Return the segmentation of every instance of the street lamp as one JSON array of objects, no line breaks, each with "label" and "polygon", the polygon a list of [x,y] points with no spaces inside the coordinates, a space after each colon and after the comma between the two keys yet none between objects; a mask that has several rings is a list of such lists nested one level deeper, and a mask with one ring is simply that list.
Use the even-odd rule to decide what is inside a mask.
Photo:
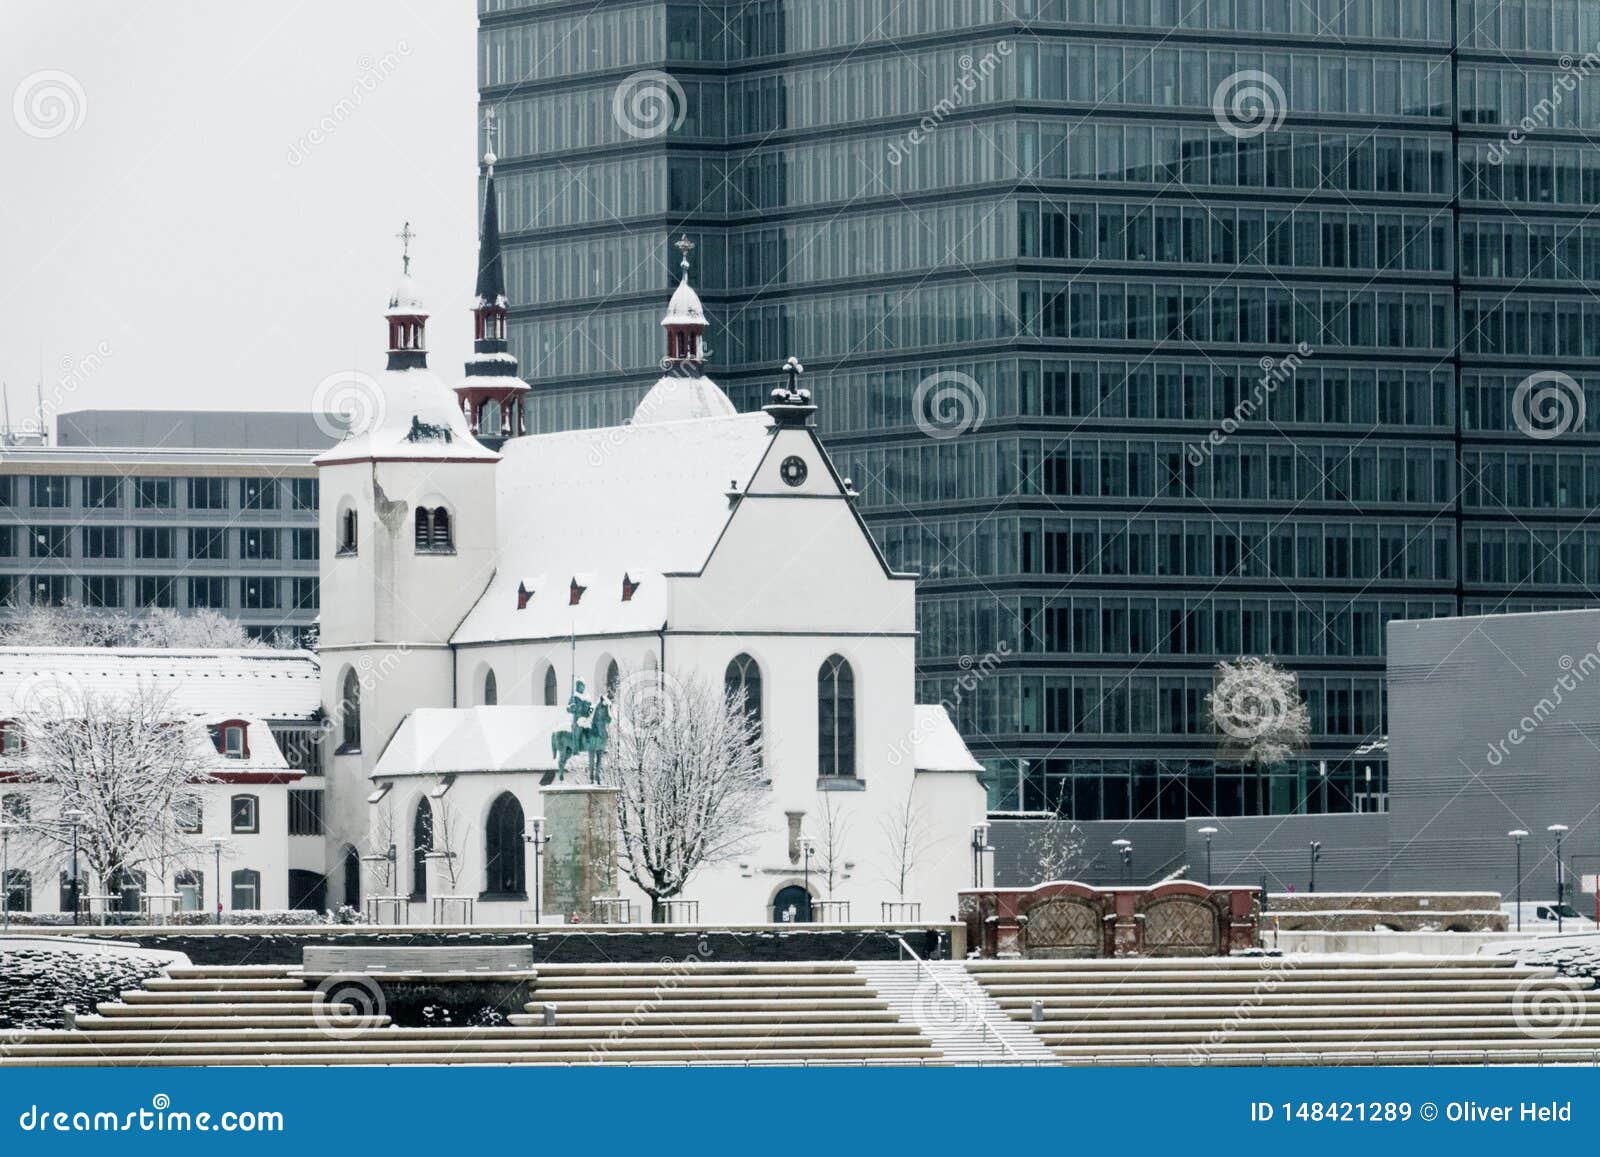
[{"label": "street lamp", "polygon": [[1515,844],[1515,861],[1516,865],[1515,882],[1517,929],[1520,933],[1522,922],[1522,889],[1521,852],[1522,840],[1530,834],[1526,829],[1513,829],[1506,834],[1513,839]]},{"label": "street lamp", "polygon": [[1316,866],[1321,857],[1321,851],[1322,845],[1320,841],[1312,840],[1309,845],[1310,853],[1310,871],[1309,892],[1315,893],[1315,878]]},{"label": "street lamp", "polygon": [[811,916],[811,895],[809,885],[809,869],[810,861],[815,849],[815,841],[810,838],[802,838],[801,843],[803,858],[803,885],[807,900],[806,918],[809,923]]},{"label": "street lamp", "polygon": [[1327,773],[1327,765],[1326,760],[1319,760],[1319,774],[1321,802],[1321,810],[1324,815],[1328,812]]},{"label": "street lamp", "polygon": [[1558,924],[1558,935],[1563,930],[1563,916],[1562,909],[1564,902],[1564,867],[1562,859],[1562,842],[1564,834],[1570,829],[1566,824],[1556,823],[1548,826],[1547,831],[1555,835],[1555,853],[1557,873],[1557,886],[1556,909]]},{"label": "street lamp", "polygon": [[1214,835],[1218,833],[1218,829],[1213,826],[1205,826],[1198,829],[1199,834],[1205,835],[1206,845],[1206,870],[1208,887],[1213,884],[1212,869],[1212,842]]},{"label": "street lamp", "polygon": [[221,874],[220,861],[223,848],[227,842],[226,838],[216,834],[209,839],[214,851],[214,883],[216,899],[215,912],[215,924],[222,924],[223,902],[222,878]]},{"label": "street lamp", "polygon": [[989,826],[986,822],[972,825],[971,846],[972,850],[973,886],[980,889],[983,884],[983,854],[989,850],[988,845]]},{"label": "street lamp", "polygon": [[11,892],[9,866],[9,839],[13,824],[0,822],[0,908],[3,908],[3,929],[9,932],[9,915]]},{"label": "street lamp", "polygon": [[1132,842],[1126,839],[1112,840],[1111,846],[1117,850],[1121,860],[1123,881],[1131,886],[1132,874],[1132,865],[1133,847]]},{"label": "street lamp", "polygon": [[71,891],[73,910],[73,925],[79,925],[81,901],[80,896],[79,851],[78,832],[84,816],[82,810],[72,809],[63,813],[63,819],[71,827],[72,841]]},{"label": "street lamp", "polygon": [[550,837],[543,834],[543,817],[534,817],[529,822],[529,830],[524,833],[524,840],[533,848],[533,882],[535,925],[539,925],[542,919],[541,904],[542,897],[541,888],[541,864],[543,847],[550,842]]}]

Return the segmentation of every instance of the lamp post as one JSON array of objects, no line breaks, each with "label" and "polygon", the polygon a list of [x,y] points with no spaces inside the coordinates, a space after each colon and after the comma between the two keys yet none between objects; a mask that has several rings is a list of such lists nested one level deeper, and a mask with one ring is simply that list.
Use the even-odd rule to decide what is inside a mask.
[{"label": "lamp post", "polygon": [[1321,810],[1324,815],[1328,812],[1327,775],[1327,767],[1326,760],[1319,760],[1319,774],[1321,805]]},{"label": "lamp post", "polygon": [[1120,857],[1122,870],[1121,875],[1124,883],[1131,885],[1132,873],[1132,861],[1133,847],[1132,842],[1126,839],[1112,840],[1111,846],[1116,849]]},{"label": "lamp post", "polygon": [[223,902],[222,898],[223,894],[220,861],[223,848],[227,842],[225,838],[219,835],[210,838],[214,853],[214,883],[216,899],[215,908],[215,924],[222,924]]},{"label": "lamp post", "polygon": [[1322,845],[1320,841],[1312,840],[1309,845],[1310,853],[1310,869],[1309,892],[1315,893],[1316,882],[1315,880],[1316,866],[1321,857],[1321,851]]},{"label": "lamp post", "polygon": [[1564,834],[1570,829],[1566,824],[1556,823],[1548,826],[1547,830],[1555,836],[1555,852],[1557,875],[1557,887],[1556,908],[1558,923],[1558,934],[1563,930],[1563,916],[1562,909],[1564,902],[1564,866],[1562,858],[1562,843]]},{"label": "lamp post", "polygon": [[809,837],[801,839],[801,847],[803,859],[803,885],[807,900],[806,919],[809,923],[811,916],[811,895],[809,885],[809,869],[810,861],[815,849],[815,841]]},{"label": "lamp post", "polygon": [[1506,834],[1515,842],[1515,901],[1516,905],[1517,929],[1520,933],[1522,922],[1522,893],[1521,848],[1523,839],[1530,834],[1526,829],[1513,829]]},{"label": "lamp post", "polygon": [[983,854],[989,850],[988,843],[989,826],[986,822],[973,825],[971,838],[973,879],[973,888],[981,888],[983,884]]},{"label": "lamp post", "polygon": [[540,925],[542,917],[541,904],[542,899],[541,876],[542,849],[550,841],[550,837],[543,834],[543,817],[535,817],[529,821],[529,828],[524,835],[525,842],[531,846],[533,851],[533,882],[535,925]]},{"label": "lamp post", "polygon": [[73,925],[79,925],[81,901],[80,895],[79,852],[78,834],[83,818],[83,811],[76,809],[72,809],[63,813],[64,820],[70,826],[72,835],[71,892],[73,911]]},{"label": "lamp post", "polygon": [[9,873],[9,840],[12,824],[0,822],[0,908],[3,908],[3,929],[9,932],[9,912],[11,895]]},{"label": "lamp post", "polygon": [[1218,833],[1218,829],[1213,826],[1205,826],[1198,829],[1199,834],[1205,835],[1206,845],[1206,871],[1208,888],[1213,883],[1212,862],[1212,842],[1214,835]]}]

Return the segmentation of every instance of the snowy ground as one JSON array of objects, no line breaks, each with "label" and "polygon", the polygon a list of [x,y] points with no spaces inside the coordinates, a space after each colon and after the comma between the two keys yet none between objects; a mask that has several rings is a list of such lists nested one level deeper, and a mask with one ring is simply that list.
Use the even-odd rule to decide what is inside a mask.
[{"label": "snowy ground", "polygon": [[72,1003],[80,1013],[91,1013],[100,1001],[108,1000],[173,964],[188,964],[184,955],[85,939],[7,937],[0,940],[0,1028],[37,1027],[61,1027],[61,1006]]},{"label": "snowy ground", "polygon": [[1600,981],[1600,935],[1589,933],[1576,935],[1545,935],[1537,939],[1497,947],[1495,951],[1500,954],[1516,955],[1520,963],[1542,966],[1553,966],[1565,975],[1589,977]]}]

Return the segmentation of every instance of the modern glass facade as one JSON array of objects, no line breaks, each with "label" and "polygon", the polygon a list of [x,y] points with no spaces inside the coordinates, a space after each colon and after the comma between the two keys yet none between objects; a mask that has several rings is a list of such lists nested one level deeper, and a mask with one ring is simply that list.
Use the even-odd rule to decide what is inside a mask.
[{"label": "modern glass facade", "polygon": [[[762,404],[788,354],[804,359],[826,438],[893,564],[920,573],[921,699],[950,704],[969,743],[991,769],[992,807],[1107,819],[1377,809],[1386,787],[1383,752],[1358,750],[1384,733],[1384,623],[1393,619],[1589,605],[1600,578],[1600,438],[1600,225],[1585,222],[1600,197],[1600,0],[840,0],[587,4],[480,0],[480,90],[507,130],[497,147],[513,348],[531,385],[530,424],[544,430],[622,422],[656,375],[659,301],[676,268],[669,240],[687,230],[710,323],[711,371],[742,410]],[[1302,758],[1263,774],[1222,759],[1204,712],[1215,662],[1242,654],[1274,654],[1298,672],[1316,732]],[[1525,434],[1528,376],[1545,371],[1590,418],[1555,438]],[[966,391],[954,430],[930,411],[929,382]],[[1243,120],[1225,97],[1243,78],[1266,106],[1260,121]],[[994,673],[967,679],[980,657],[1005,650]]]}]

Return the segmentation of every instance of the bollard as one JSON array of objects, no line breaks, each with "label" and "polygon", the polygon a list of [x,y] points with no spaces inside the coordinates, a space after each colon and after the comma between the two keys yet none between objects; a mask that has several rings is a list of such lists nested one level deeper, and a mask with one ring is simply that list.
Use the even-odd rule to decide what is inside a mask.
[{"label": "bollard", "polygon": [[77,1012],[75,1005],[69,1004],[62,1007],[62,1016],[63,1026],[65,1029],[72,1030],[77,1028],[76,1020]]},{"label": "bollard", "polygon": [[556,1025],[556,1006],[552,1003],[545,1003],[542,1007],[542,1022],[544,1026],[548,1027]]},{"label": "bollard", "polygon": [[1031,1004],[1031,1020],[1035,1023],[1041,1023],[1044,1019],[1044,1002],[1040,999],[1034,999]]}]

